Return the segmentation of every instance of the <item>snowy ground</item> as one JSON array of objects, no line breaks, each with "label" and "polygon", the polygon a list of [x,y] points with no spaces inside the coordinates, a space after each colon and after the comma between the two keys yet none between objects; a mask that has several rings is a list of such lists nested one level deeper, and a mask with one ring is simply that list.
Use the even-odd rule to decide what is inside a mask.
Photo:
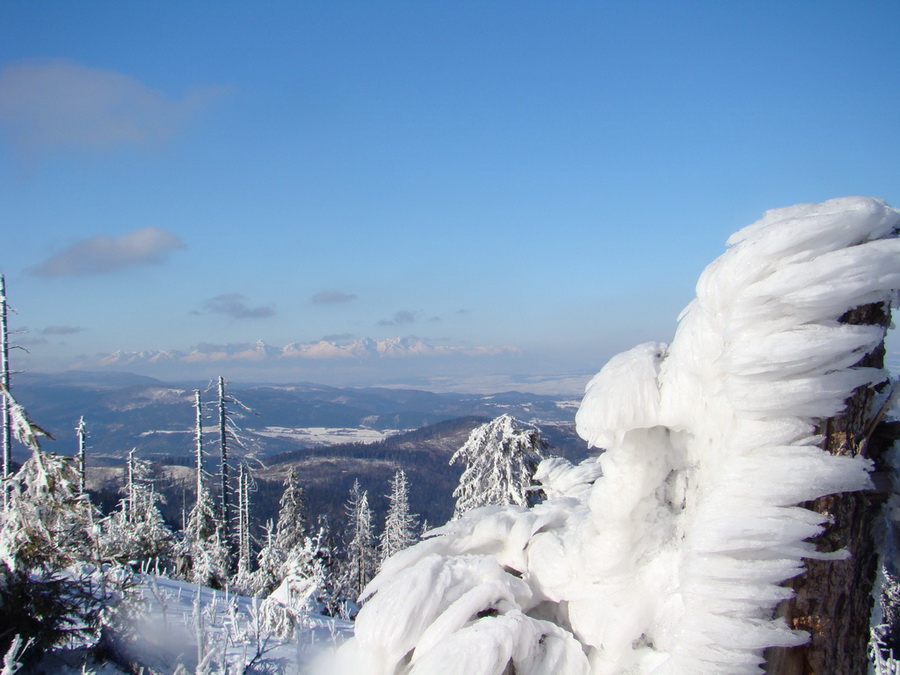
[{"label": "snowy ground", "polygon": [[391,436],[401,433],[404,430],[379,430],[367,428],[339,428],[317,427],[297,428],[268,426],[261,430],[256,430],[255,433],[262,436],[286,438],[308,446],[330,445],[344,443],[359,443],[370,444],[379,442]]},{"label": "snowy ground", "polygon": [[[180,664],[189,672],[232,673],[282,673],[292,675],[310,672],[311,663],[322,650],[332,649],[352,634],[353,623],[310,613],[294,638],[275,638],[264,628],[259,599],[232,595],[164,577],[146,575],[139,589],[141,598],[135,619],[138,639],[125,647],[129,658],[148,672],[171,675]],[[80,665],[68,668],[61,663],[53,663],[46,672],[68,675],[83,672]],[[98,675],[112,675],[121,671],[106,664],[93,668]],[[197,666],[204,657],[208,660],[206,669]]]}]

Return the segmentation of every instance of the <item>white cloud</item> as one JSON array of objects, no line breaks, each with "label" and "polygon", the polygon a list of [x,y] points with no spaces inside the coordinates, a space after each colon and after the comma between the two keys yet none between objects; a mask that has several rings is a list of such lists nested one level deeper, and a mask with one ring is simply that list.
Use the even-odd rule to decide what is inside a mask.
[{"label": "white cloud", "polygon": [[26,161],[32,161],[41,155],[60,150],[103,151],[122,146],[152,146],[166,141],[179,131],[187,120],[224,92],[222,87],[195,88],[180,100],[175,100],[127,75],[108,70],[88,67],[64,60],[38,60],[13,63],[0,71],[0,123],[12,145]]},{"label": "white cloud", "polygon": [[180,237],[156,227],[146,227],[115,237],[99,235],[74,243],[31,270],[32,274],[43,276],[81,276],[102,274],[137,265],[163,263],[172,251],[185,247]]}]

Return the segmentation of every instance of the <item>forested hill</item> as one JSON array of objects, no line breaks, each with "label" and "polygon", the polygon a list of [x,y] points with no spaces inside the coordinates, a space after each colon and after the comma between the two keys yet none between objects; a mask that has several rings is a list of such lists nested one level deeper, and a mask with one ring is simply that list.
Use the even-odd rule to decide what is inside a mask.
[{"label": "forested hill", "polygon": [[[572,424],[577,403],[566,398],[511,392],[492,395],[435,393],[408,389],[378,388],[337,388],[313,384],[267,385],[228,382],[228,394],[247,407],[234,406],[231,417],[244,434],[244,448],[237,449],[264,461],[268,457],[309,447],[357,440],[376,441],[390,434],[469,416],[492,418],[507,413],[525,422]],[[12,386],[17,398],[26,408],[34,420],[56,438],[46,449],[65,455],[73,454],[76,445],[74,428],[83,416],[88,432],[89,455],[94,463],[118,464],[133,446],[143,458],[184,458],[193,454],[194,391],[200,389],[204,404],[204,425],[215,426],[215,389],[210,382],[165,383],[151,378],[119,373],[70,372],[57,375],[24,373],[14,376]]]},{"label": "forested hill", "polygon": [[[371,505],[376,514],[382,514],[387,508],[386,496],[390,479],[398,468],[404,469],[410,479],[410,508],[434,525],[445,522],[452,514],[454,501],[452,496],[463,467],[447,463],[454,452],[463,445],[472,429],[489,420],[485,417],[466,417],[447,421],[395,436],[374,444],[348,443],[294,451],[269,458],[266,469],[259,471],[258,480],[274,480],[280,485],[290,467],[297,467],[308,496],[311,507],[340,519],[340,511],[354,479],[359,479],[363,488],[369,491]],[[551,444],[551,453],[575,460],[583,459],[589,453],[586,444],[575,435],[573,425],[541,425],[542,436]]]},{"label": "forested hill", "polygon": [[[587,454],[586,444],[574,435],[574,402],[560,398],[515,392],[492,395],[442,394],[413,390],[336,388],[310,384],[279,386],[230,383],[227,392],[250,409],[232,405],[233,418],[240,430],[241,442],[231,446],[231,461],[248,460],[256,486],[251,500],[257,524],[275,515],[286,472],[294,465],[307,492],[310,515],[328,514],[337,525],[343,518],[343,506],[355,478],[367,490],[377,520],[385,510],[389,480],[399,467],[409,475],[411,508],[433,525],[445,521],[453,510],[452,493],[463,467],[447,464],[475,426],[505,413],[539,426],[553,453],[579,460]],[[92,491],[100,504],[112,507],[120,497],[124,456],[133,447],[138,457],[157,462],[157,488],[167,497],[163,510],[170,523],[179,527],[183,504],[193,504],[194,391],[200,388],[204,399],[205,465],[210,474],[218,471],[217,431],[215,425],[215,391],[209,391],[208,382],[169,384],[150,378],[120,374],[68,373],[61,375],[19,374],[12,385],[34,420],[57,439],[43,443],[46,450],[72,456],[76,447],[75,426],[82,415],[87,428],[87,461]],[[16,459],[25,459],[21,447]]]}]

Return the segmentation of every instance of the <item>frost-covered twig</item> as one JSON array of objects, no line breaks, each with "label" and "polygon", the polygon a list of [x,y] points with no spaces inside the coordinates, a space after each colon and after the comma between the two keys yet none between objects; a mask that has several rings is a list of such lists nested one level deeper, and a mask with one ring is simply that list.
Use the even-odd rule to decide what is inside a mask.
[{"label": "frost-covered twig", "polygon": [[30,637],[27,642],[23,642],[21,635],[17,634],[14,638],[3,660],[3,668],[0,675],[13,675],[21,669],[23,665],[19,660],[23,655],[33,644],[34,640]]}]

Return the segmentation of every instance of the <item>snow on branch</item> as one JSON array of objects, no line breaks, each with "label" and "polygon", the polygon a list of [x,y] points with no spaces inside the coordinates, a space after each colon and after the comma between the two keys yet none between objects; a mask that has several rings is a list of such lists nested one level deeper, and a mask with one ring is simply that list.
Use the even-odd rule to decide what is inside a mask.
[{"label": "snow on branch", "polygon": [[41,448],[37,437],[43,436],[52,440],[52,436],[32,421],[23,406],[19,404],[4,385],[0,382],[0,394],[5,398],[8,406],[12,431],[15,438],[33,451],[37,451]]}]

